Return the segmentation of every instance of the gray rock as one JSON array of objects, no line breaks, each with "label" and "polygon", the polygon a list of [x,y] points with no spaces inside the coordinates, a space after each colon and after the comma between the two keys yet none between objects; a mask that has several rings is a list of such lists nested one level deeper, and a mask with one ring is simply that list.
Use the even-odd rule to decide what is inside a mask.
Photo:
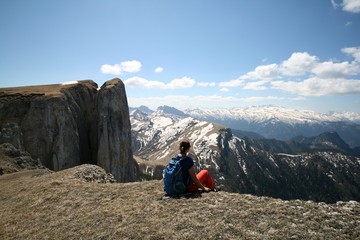
[{"label": "gray rock", "polygon": [[30,154],[25,151],[21,151],[15,147],[10,143],[2,143],[4,144],[0,144],[0,175],[17,172],[24,170],[35,169],[40,169],[44,168],[44,167],[39,160],[40,159],[33,159],[30,155]]},{"label": "gray rock", "polygon": [[67,85],[51,85],[11,88],[0,89],[0,143],[10,143],[20,150],[28,151],[34,159],[39,159],[45,167],[56,171],[76,166],[85,163],[98,164],[113,174],[119,182],[138,180],[138,169],[136,163],[133,159],[130,146],[130,126],[128,108],[124,86],[120,79],[114,79],[104,84],[98,93],[96,83],[90,80],[82,81]]},{"label": "gray rock", "polygon": [[94,165],[86,164],[82,164],[84,165],[77,166],[70,170],[73,172],[73,177],[80,179],[87,182],[106,183],[115,183],[116,181],[113,175],[109,173],[108,173],[102,168],[98,166]]},{"label": "gray rock", "polygon": [[124,84],[118,79],[114,79],[105,83],[98,92],[96,102],[96,108],[98,112],[98,142],[97,161],[99,166],[110,172],[118,181],[135,180],[138,178],[138,168],[136,163],[133,159],[131,147],[131,131],[127,99]]}]

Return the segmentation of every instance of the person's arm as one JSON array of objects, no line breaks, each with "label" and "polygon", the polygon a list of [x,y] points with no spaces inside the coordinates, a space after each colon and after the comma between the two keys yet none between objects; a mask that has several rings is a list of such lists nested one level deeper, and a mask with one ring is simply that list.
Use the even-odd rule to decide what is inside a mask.
[{"label": "person's arm", "polygon": [[211,191],[211,189],[204,186],[203,186],[197,178],[195,172],[194,166],[192,166],[188,171],[189,174],[191,178],[198,188],[200,188],[204,191],[207,192]]}]

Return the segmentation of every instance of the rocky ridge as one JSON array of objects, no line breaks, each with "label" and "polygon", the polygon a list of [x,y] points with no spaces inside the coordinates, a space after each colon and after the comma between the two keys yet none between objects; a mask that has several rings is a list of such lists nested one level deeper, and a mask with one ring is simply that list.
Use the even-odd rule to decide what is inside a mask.
[{"label": "rocky ridge", "polygon": [[136,163],[132,157],[130,137],[130,126],[127,101],[124,85],[120,79],[114,79],[107,82],[98,90],[97,84],[90,80],[80,81],[64,84],[8,88],[0,89],[0,143],[9,143],[21,151],[27,151],[34,159],[38,159],[45,167],[56,171],[86,163],[97,164],[112,174],[119,182],[138,180],[138,171]]}]

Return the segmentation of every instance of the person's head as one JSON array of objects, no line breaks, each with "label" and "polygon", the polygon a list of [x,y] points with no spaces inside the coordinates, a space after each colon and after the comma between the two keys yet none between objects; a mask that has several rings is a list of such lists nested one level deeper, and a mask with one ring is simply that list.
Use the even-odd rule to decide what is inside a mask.
[{"label": "person's head", "polygon": [[190,142],[186,140],[184,140],[180,142],[180,146],[179,148],[180,152],[182,155],[186,155],[188,151],[189,151],[191,146],[190,147]]}]

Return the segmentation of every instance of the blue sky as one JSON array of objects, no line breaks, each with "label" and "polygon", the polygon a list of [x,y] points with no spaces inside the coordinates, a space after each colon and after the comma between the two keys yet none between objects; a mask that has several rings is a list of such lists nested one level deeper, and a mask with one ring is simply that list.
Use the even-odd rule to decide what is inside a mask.
[{"label": "blue sky", "polygon": [[0,0],[0,87],[7,87],[61,83],[75,80],[92,79],[100,86],[107,80],[117,77],[125,82],[129,106],[147,105],[152,108],[165,104],[180,108],[233,108],[254,105],[265,105],[269,104],[293,108],[303,108],[321,112],[336,111],[350,111],[360,113],[360,0],[180,0],[85,0],[64,0],[60,1],[42,0]]}]

